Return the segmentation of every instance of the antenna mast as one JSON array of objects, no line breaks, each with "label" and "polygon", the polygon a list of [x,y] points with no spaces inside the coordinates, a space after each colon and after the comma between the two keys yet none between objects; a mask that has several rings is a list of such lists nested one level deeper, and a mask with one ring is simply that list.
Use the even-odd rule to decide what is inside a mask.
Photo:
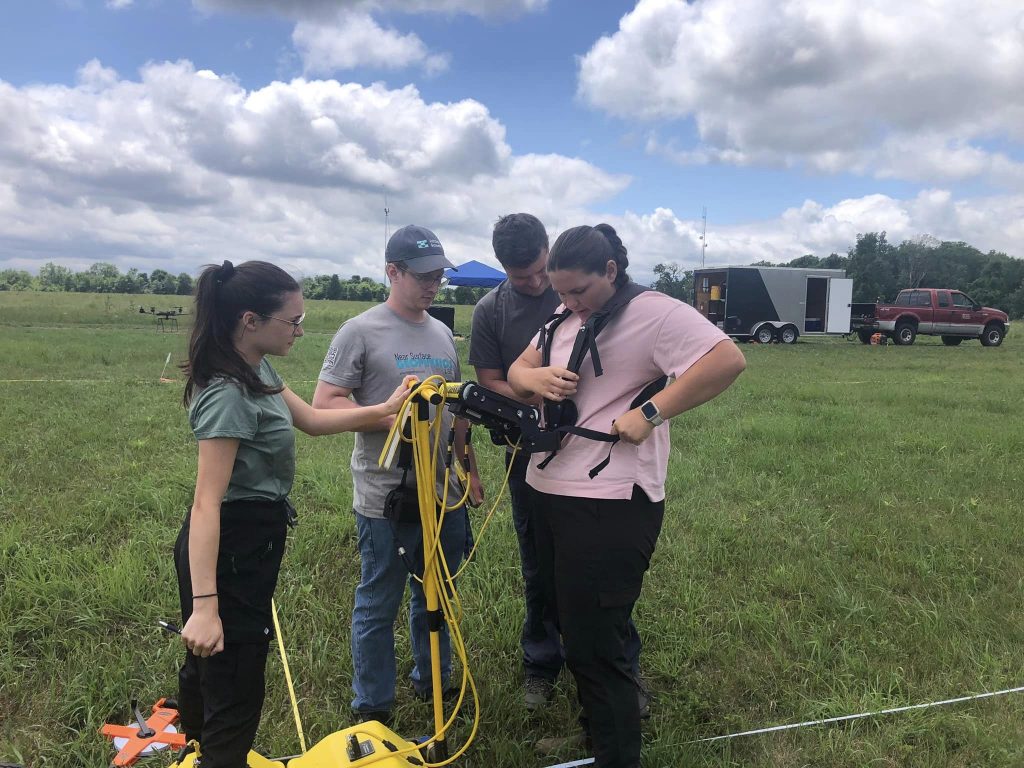
[{"label": "antenna mast", "polygon": [[702,242],[701,249],[701,268],[703,269],[705,265],[705,251],[707,246],[706,235],[707,213],[707,209],[704,205],[702,212],[703,229],[700,238]]},{"label": "antenna mast", "polygon": [[384,244],[386,252],[387,243],[390,237],[389,222],[389,217],[388,196],[385,190],[384,197]]}]

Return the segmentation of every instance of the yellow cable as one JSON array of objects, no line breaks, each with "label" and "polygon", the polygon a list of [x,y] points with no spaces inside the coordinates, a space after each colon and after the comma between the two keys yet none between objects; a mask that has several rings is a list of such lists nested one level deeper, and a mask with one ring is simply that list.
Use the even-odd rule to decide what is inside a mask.
[{"label": "yellow cable", "polygon": [[288,689],[295,722],[302,753],[305,754],[307,750],[299,711],[285,648],[282,632],[280,626],[276,604],[272,597],[272,612],[275,631]]},{"label": "yellow cable", "polygon": [[[480,727],[479,696],[471,670],[468,653],[460,626],[464,610],[454,582],[471,561],[508,486],[512,463],[507,467],[502,486],[486,518],[472,550],[454,576],[450,572],[441,544],[441,534],[445,515],[464,506],[471,490],[468,475],[464,481],[458,465],[455,475],[464,486],[462,498],[454,505],[448,505],[448,491],[451,478],[451,467],[445,469],[442,487],[442,497],[438,498],[436,483],[444,408],[449,398],[459,391],[460,384],[449,384],[440,376],[431,376],[414,385],[396,417],[388,436],[387,445],[393,438],[412,443],[414,465],[429,467],[432,484],[432,495],[439,511],[435,535],[424,552],[424,575],[430,572],[436,580],[439,605],[449,630],[450,643],[462,668],[462,678],[459,695],[451,714],[438,733],[434,734],[425,742],[362,760],[359,764],[368,766],[380,760],[419,752],[432,742],[443,739],[453,724],[464,703],[468,686],[474,704],[474,716],[471,731],[459,749],[443,761],[435,763],[424,762],[425,768],[439,768],[450,764],[463,755],[475,739]],[[399,428],[416,396],[421,394],[425,387],[433,389],[441,396],[441,402],[435,409],[435,417],[429,421],[425,442],[414,429],[411,440],[404,437]],[[275,607],[275,623],[300,737],[305,753],[305,746],[277,619]],[[518,449],[518,443],[512,457],[514,461]]]},{"label": "yellow cable", "polygon": [[483,524],[477,536],[471,551],[453,578],[457,578],[469,564],[473,558],[487,528],[508,486],[511,470],[519,448],[517,443],[506,471],[503,484],[496,497],[494,503],[486,516]]}]

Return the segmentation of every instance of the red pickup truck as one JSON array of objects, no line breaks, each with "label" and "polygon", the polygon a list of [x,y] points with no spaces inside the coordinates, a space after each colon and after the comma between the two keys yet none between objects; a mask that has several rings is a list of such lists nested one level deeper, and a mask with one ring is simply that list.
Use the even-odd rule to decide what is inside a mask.
[{"label": "red pickup truck", "polygon": [[983,346],[999,346],[1008,332],[1010,323],[1007,314],[997,309],[982,306],[960,291],[949,289],[916,288],[901,290],[893,304],[854,304],[851,326],[863,343],[869,343],[872,334],[879,332],[887,334],[899,345],[912,345],[919,334],[941,336],[943,343],[948,346],[958,345],[965,339],[978,338]]}]

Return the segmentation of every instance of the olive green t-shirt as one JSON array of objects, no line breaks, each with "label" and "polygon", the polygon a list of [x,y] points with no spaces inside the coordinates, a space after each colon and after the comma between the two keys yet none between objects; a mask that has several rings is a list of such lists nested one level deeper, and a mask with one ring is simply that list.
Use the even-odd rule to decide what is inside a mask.
[{"label": "olive green t-shirt", "polygon": [[[231,379],[218,378],[213,380],[195,396],[191,404],[189,414],[190,424],[197,440],[217,438],[236,438],[240,442],[224,501],[243,499],[264,499],[274,501],[287,497],[293,483],[295,471],[295,439],[291,415],[282,395],[251,395],[238,383]],[[257,371],[263,383],[276,388],[284,383],[265,358]]]}]

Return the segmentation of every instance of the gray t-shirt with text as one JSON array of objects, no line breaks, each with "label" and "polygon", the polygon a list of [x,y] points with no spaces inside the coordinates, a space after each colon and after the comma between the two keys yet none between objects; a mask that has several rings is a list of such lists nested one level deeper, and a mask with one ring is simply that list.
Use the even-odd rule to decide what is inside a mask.
[{"label": "gray t-shirt with text", "polygon": [[[432,375],[440,375],[450,382],[460,381],[460,367],[452,333],[443,323],[429,316],[419,323],[409,321],[401,317],[385,304],[380,304],[347,321],[334,336],[318,379],[337,386],[351,389],[353,400],[361,406],[383,403],[407,375],[415,375],[421,380]],[[387,471],[377,465],[388,434],[384,431],[356,433],[351,465],[353,476],[353,507],[357,513],[373,518],[382,518],[385,496],[401,482],[402,470],[395,468]],[[452,469],[447,505],[454,505],[463,496],[463,490]],[[441,450],[445,449],[452,417],[446,408],[443,414]],[[443,490],[443,454],[438,461],[438,496]],[[415,487],[414,471],[410,470],[406,482],[410,488]]]}]

